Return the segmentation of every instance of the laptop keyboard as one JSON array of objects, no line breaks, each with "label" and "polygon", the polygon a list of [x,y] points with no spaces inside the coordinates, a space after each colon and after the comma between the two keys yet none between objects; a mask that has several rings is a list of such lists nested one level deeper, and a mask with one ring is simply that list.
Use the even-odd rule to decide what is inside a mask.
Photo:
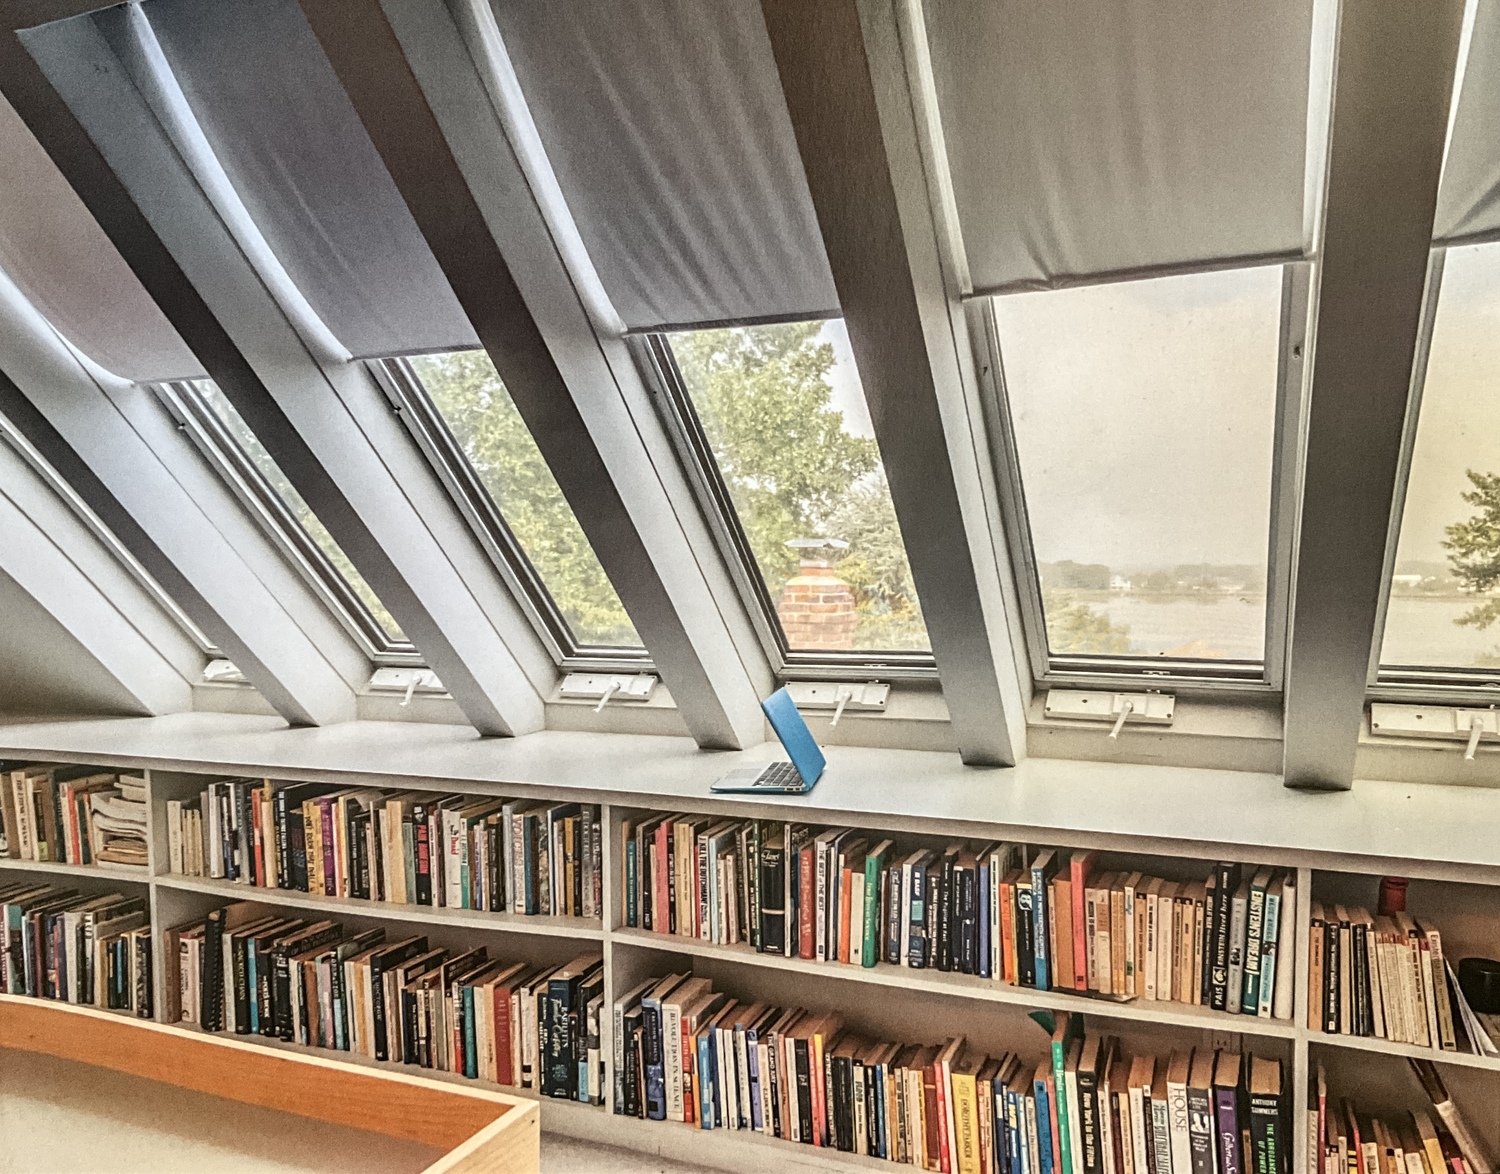
[{"label": "laptop keyboard", "polygon": [[802,777],[792,762],[786,761],[771,764],[758,776],[753,785],[757,787],[781,789],[792,787],[800,789],[803,784]]}]

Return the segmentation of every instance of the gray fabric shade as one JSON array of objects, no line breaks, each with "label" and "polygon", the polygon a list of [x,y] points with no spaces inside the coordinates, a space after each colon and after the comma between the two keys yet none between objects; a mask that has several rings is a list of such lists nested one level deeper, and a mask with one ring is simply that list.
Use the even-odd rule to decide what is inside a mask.
[{"label": "gray fabric shade", "polygon": [[604,288],[629,328],[774,317],[819,316],[838,311],[838,302],[759,4],[745,0],[492,0],[496,20],[559,185]]},{"label": "gray fabric shade", "polygon": [[1500,237],[1500,1],[1479,0],[1452,127],[1435,216],[1434,239],[1442,243]]},{"label": "gray fabric shade", "polygon": [[1236,258],[1297,254],[1304,249],[1304,190],[1313,0],[1122,0],[1101,6],[1082,0],[926,0],[924,7],[938,100],[965,249],[975,290],[1050,285],[1094,274],[1170,269]]},{"label": "gray fabric shade", "polygon": [[295,0],[150,0],[142,7],[175,76],[214,152],[271,250],[325,325],[357,357],[476,347],[476,336]]},{"label": "gray fabric shade", "polygon": [[58,332],[96,363],[117,375],[135,381],[198,377],[202,368],[7,100],[0,96],[0,239],[0,267]]}]

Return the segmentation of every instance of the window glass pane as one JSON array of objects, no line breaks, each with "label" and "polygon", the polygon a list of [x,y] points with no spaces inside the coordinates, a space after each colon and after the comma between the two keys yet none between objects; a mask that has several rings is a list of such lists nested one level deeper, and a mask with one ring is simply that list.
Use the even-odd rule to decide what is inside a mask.
[{"label": "window glass pane", "polygon": [[358,597],[388,639],[394,643],[408,643],[404,633],[369,585],[260,442],[248,425],[218,387],[210,381],[199,381],[192,385],[203,402],[207,405],[310,537],[332,566]]},{"label": "window glass pane", "polygon": [[572,631],[575,641],[584,646],[638,647],[642,644],[603,568],[487,354],[480,350],[411,358],[411,366]]},{"label": "window glass pane", "polygon": [[1282,271],[1266,267],[998,297],[994,304],[1024,493],[1040,576],[1050,653],[1259,660],[1264,656],[1271,482],[1278,372]]},{"label": "window glass pane", "polygon": [[1451,248],[1446,253],[1424,384],[1380,658],[1383,665],[1458,668],[1500,668],[1500,453],[1500,398],[1494,391],[1500,372],[1500,244]]},{"label": "window glass pane", "polygon": [[792,650],[930,650],[930,646],[865,400],[841,320],[694,331],[669,335],[676,362]]}]

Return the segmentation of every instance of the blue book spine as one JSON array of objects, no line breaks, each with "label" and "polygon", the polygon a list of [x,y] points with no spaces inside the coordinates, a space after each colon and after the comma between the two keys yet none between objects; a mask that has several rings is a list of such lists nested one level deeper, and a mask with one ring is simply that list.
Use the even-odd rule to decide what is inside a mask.
[{"label": "blue book spine", "polygon": [[590,1067],[588,1062],[586,1058],[579,1060],[577,1066],[578,1070],[577,1087],[577,1100],[582,1103],[589,1103],[589,1087]]},{"label": "blue book spine", "polygon": [[1052,1174],[1051,1108],[1045,1081],[1034,1081],[1034,1089],[1039,1158],[1040,1157],[1038,1174]]},{"label": "blue book spine", "polygon": [[463,1034],[465,1055],[464,1060],[465,1075],[472,1079],[478,1077],[477,1064],[477,1045],[475,1029],[473,986],[464,986],[463,991]]},{"label": "blue book spine", "polygon": [[639,928],[638,879],[637,844],[634,836],[625,844],[626,878],[626,924],[628,928]]},{"label": "blue book spine", "polygon": [[258,1012],[258,998],[257,957],[258,953],[255,941],[251,939],[246,945],[247,963],[247,981],[249,996],[249,1021],[251,1034],[259,1034],[260,1027]]},{"label": "blue book spine", "polygon": [[1032,867],[1032,909],[1035,983],[1038,990],[1050,989],[1047,951],[1048,937],[1046,876],[1044,868]]},{"label": "blue book spine", "polygon": [[1246,1007],[1246,1013],[1260,1013],[1260,1008],[1266,1008],[1264,1015],[1270,1015],[1274,999],[1277,958],[1277,941],[1280,913],[1280,894],[1269,890],[1266,895],[1263,922],[1265,936],[1261,948],[1261,958],[1257,1007]]},{"label": "blue book spine", "polygon": [[712,1093],[713,1089],[712,1070],[711,1031],[706,1031],[700,1035],[697,1041],[697,1068],[699,1100],[699,1124],[701,1129],[710,1129],[715,1128]]},{"label": "blue book spine", "polygon": [[979,941],[978,972],[981,977],[990,978],[990,948],[991,936],[990,913],[990,868],[987,859],[978,866],[978,907]]},{"label": "blue book spine", "polygon": [[926,951],[925,930],[926,873],[925,864],[921,867],[912,867],[911,872],[911,890],[909,906],[909,920],[911,928],[908,965],[912,968],[925,968],[927,957]]},{"label": "blue book spine", "polygon": [[757,1048],[757,1032],[750,1028],[746,1033],[746,1050],[749,1084],[751,1129],[760,1132],[763,1122],[760,1094],[760,1078]]},{"label": "blue book spine", "polygon": [[642,1007],[644,1028],[645,1082],[647,1117],[653,1120],[666,1120],[664,1060],[661,1002],[659,998],[642,1000]]},{"label": "blue book spine", "polygon": [[727,1128],[727,1121],[723,1091],[718,1080],[719,1030],[712,1027],[707,1033],[709,1041],[708,1045],[709,1059],[708,1075],[704,1083],[711,1091],[710,1116],[716,1126],[722,1128]]}]

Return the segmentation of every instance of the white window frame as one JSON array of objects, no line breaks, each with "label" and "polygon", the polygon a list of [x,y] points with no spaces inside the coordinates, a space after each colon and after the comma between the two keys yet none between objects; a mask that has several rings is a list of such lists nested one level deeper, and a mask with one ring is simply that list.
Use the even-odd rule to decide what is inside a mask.
[{"label": "white window frame", "polygon": [[296,518],[256,466],[189,383],[149,384],[178,426],[286,560],[375,665],[424,666],[424,658],[409,641],[392,640],[346,580]]}]

